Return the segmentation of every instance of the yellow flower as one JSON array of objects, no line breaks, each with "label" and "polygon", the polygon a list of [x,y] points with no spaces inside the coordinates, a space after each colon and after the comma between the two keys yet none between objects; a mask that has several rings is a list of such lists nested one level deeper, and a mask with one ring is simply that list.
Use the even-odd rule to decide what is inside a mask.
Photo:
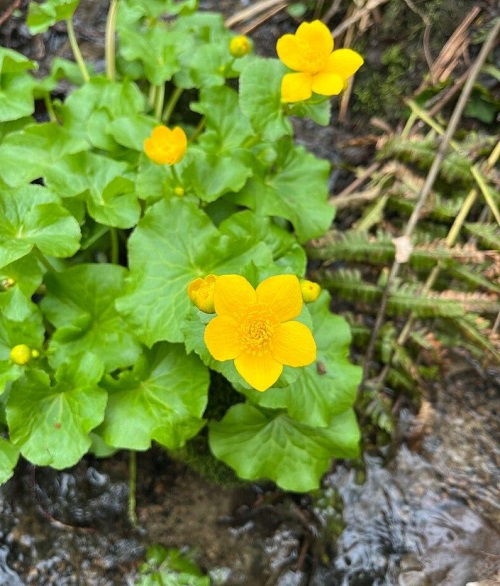
[{"label": "yellow flower", "polygon": [[282,102],[296,102],[306,100],[311,97],[312,92],[325,96],[338,95],[344,88],[348,80],[359,68],[364,62],[362,57],[356,52],[350,49],[340,49],[333,51],[334,41],[329,28],[318,19],[309,23],[305,22],[300,25],[295,34],[285,34],[277,41],[277,52],[280,59],[286,66],[299,73],[288,73],[283,78],[281,88]]},{"label": "yellow flower", "polygon": [[301,279],[300,284],[302,295],[304,302],[308,303],[316,301],[319,296],[321,292],[321,287],[318,283],[305,279]]},{"label": "yellow flower", "polygon": [[215,275],[210,274],[203,278],[197,278],[190,282],[188,286],[188,295],[193,304],[202,311],[206,313],[214,313],[214,291],[216,279]]},{"label": "yellow flower", "polygon": [[236,58],[242,57],[248,54],[252,49],[252,42],[247,36],[243,35],[239,35],[231,39],[229,47],[231,55]]},{"label": "yellow flower", "polygon": [[159,164],[163,164],[172,165],[179,162],[184,157],[187,146],[187,138],[185,132],[179,126],[171,129],[163,125],[154,128],[149,138],[145,139],[144,144],[144,149],[148,157],[155,162]]},{"label": "yellow flower", "polygon": [[25,344],[19,344],[11,348],[10,354],[10,358],[15,364],[19,365],[23,365],[27,364],[32,357],[32,352],[29,346]]},{"label": "yellow flower", "polygon": [[295,367],[308,365],[316,359],[316,345],[310,329],[299,321],[289,321],[299,315],[303,305],[301,291],[298,279],[292,275],[283,275],[271,277],[263,281],[255,290],[245,278],[237,275],[225,275],[217,277],[214,294],[215,309],[217,316],[209,322],[205,330],[204,341],[211,355],[218,361],[233,360],[237,371],[250,385],[259,391],[264,391],[273,385],[281,375],[284,365]]}]

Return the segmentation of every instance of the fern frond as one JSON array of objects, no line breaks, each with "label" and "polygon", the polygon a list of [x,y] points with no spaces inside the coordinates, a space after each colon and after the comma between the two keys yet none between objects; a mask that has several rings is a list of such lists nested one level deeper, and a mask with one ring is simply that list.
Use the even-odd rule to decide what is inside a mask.
[{"label": "fern frond", "polygon": [[474,223],[465,223],[465,228],[469,234],[475,237],[486,247],[491,249],[500,250],[500,229],[496,226],[492,224]]}]

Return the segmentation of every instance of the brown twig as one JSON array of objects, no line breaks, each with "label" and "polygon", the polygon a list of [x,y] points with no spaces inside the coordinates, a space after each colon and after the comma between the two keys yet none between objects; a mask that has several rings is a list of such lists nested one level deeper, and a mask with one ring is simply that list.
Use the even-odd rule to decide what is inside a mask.
[{"label": "brown twig", "polygon": [[255,16],[260,13],[268,9],[273,7],[278,4],[282,4],[284,0],[262,0],[259,2],[257,2],[247,8],[243,9],[226,19],[225,24],[229,28],[236,24],[244,21]]},{"label": "brown twig", "polygon": [[333,204],[337,201],[344,198],[353,192],[359,187],[368,179],[369,179],[374,172],[377,171],[381,164],[380,162],[376,162],[371,165],[357,178],[352,182],[343,190],[336,196],[330,198],[329,202]]},{"label": "brown twig", "polygon": [[[439,172],[440,167],[448,149],[478,75],[489,53],[493,47],[500,28],[500,18],[495,23],[471,69],[470,75],[465,84],[451,117],[445,133],[441,141],[435,158],[421,190],[416,204],[403,233],[403,237],[410,238],[418,222],[423,206],[424,206]],[[365,357],[363,368],[363,382],[365,382],[368,375],[377,337],[384,320],[388,301],[394,281],[398,274],[402,264],[396,260],[392,265],[383,294]]]},{"label": "brown twig", "polygon": [[323,16],[321,20],[326,23],[328,23],[331,18],[336,14],[339,9],[342,2],[342,0],[334,0],[331,6],[328,10]]},{"label": "brown twig", "polygon": [[283,2],[280,4],[272,8],[259,17],[250,22],[249,24],[243,27],[239,30],[242,34],[246,34],[254,30],[270,18],[282,10],[287,7],[287,2]]},{"label": "brown twig", "polygon": [[365,6],[357,11],[351,16],[346,19],[332,31],[332,35],[336,37],[346,30],[355,23],[377,7],[382,4],[389,0],[370,0]]},{"label": "brown twig", "polygon": [[5,22],[8,20],[15,10],[19,8],[21,3],[21,0],[14,0],[14,1],[10,6],[6,8],[0,17],[0,26]]}]

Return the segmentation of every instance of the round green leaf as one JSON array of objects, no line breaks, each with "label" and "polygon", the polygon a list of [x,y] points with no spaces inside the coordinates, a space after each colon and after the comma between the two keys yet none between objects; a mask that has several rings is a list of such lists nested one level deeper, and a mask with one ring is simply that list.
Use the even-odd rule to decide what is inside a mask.
[{"label": "round green leaf", "polygon": [[13,474],[13,470],[17,463],[19,455],[19,450],[9,441],[0,437],[0,484],[5,483]]},{"label": "round green leaf", "polygon": [[48,320],[57,327],[50,343],[51,362],[58,366],[84,352],[92,352],[101,358],[107,371],[128,366],[134,363],[141,351],[140,345],[114,306],[115,298],[123,292],[126,269],[120,266],[108,264],[81,264],[57,273],[46,274],[47,295],[42,302],[42,309]]},{"label": "round green leaf", "polygon": [[152,439],[171,449],[178,448],[198,432],[204,423],[201,418],[206,405],[209,380],[208,371],[198,358],[192,355],[187,356],[182,346],[163,343],[157,345],[143,355],[132,371],[124,372],[116,380],[110,377],[105,380],[104,386],[109,392],[109,399],[104,422],[99,431],[106,443],[113,447],[141,450],[149,449]]},{"label": "round green leaf", "polygon": [[285,490],[304,492],[318,488],[322,474],[327,471],[332,457],[355,458],[358,454],[360,434],[354,413],[351,409],[333,417],[327,428],[317,428],[304,425],[282,413],[262,411],[248,404],[237,404],[229,409],[221,421],[210,424],[209,437],[210,446],[215,456],[233,468],[241,478],[250,480],[269,479]]},{"label": "round green leaf", "polygon": [[62,469],[76,464],[87,451],[92,443],[88,433],[103,421],[107,397],[105,392],[97,386],[103,372],[102,362],[94,355],[90,353],[79,357],[63,366],[56,373],[56,383],[52,387],[48,374],[39,370],[29,370],[24,377],[13,384],[6,408],[7,419],[12,443],[20,449],[22,455],[35,465],[46,466]]},{"label": "round green leaf", "polygon": [[0,188],[0,268],[26,255],[36,246],[45,254],[56,257],[64,257],[73,255],[79,249],[80,231],[77,221],[60,204],[57,196],[44,187],[36,185],[29,185],[13,190]]}]

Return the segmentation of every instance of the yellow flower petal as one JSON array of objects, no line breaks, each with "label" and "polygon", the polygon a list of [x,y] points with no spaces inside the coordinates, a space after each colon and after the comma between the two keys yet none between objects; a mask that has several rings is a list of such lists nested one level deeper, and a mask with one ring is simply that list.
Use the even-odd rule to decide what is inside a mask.
[{"label": "yellow flower petal", "polygon": [[217,360],[223,361],[233,359],[240,354],[242,350],[239,333],[238,322],[232,318],[225,316],[217,316],[210,321],[205,328],[204,337],[204,341],[211,355]]},{"label": "yellow flower petal", "polygon": [[312,80],[312,88],[315,93],[326,96],[337,95],[341,93],[344,87],[344,79],[335,73],[317,73]]},{"label": "yellow flower petal", "polygon": [[234,362],[236,369],[243,379],[247,382],[254,388],[259,391],[264,391],[273,385],[278,379],[282,372],[283,368],[282,364],[273,359],[270,354],[259,355],[244,353],[237,357]]},{"label": "yellow flower petal", "polygon": [[284,75],[281,85],[281,100],[288,103],[306,100],[312,95],[312,76],[307,73],[292,73]]},{"label": "yellow flower petal", "polygon": [[363,65],[364,61],[362,57],[356,52],[350,49],[338,49],[329,55],[325,72],[337,74],[345,80],[349,78]]},{"label": "yellow flower petal", "polygon": [[303,52],[295,36],[291,34],[286,34],[278,39],[276,48],[279,59],[289,68],[298,71],[302,71],[307,65],[304,58]]},{"label": "yellow flower petal", "polygon": [[224,275],[217,278],[214,291],[214,298],[215,310],[217,314],[231,316],[237,318],[248,309],[248,307],[256,303],[257,298],[256,293],[253,287],[244,277],[237,275]]},{"label": "yellow flower petal", "polygon": [[302,309],[303,303],[301,290],[298,278],[294,275],[277,275],[269,278],[260,283],[256,290],[257,296],[257,302],[267,307],[271,312],[274,318],[278,322],[286,321],[298,316]]},{"label": "yellow flower petal", "polygon": [[214,275],[210,274],[203,278],[196,278],[188,284],[188,295],[193,304],[202,311],[206,313],[212,313],[215,311],[214,304],[214,290],[217,277]]},{"label": "yellow flower petal", "polygon": [[318,20],[316,20],[309,23],[303,22],[298,28],[295,35],[299,43],[306,45],[311,49],[314,50],[317,55],[325,58],[332,52],[334,45],[334,41],[330,30],[324,23]]},{"label": "yellow flower petal", "polygon": [[159,164],[166,164],[171,165],[180,161],[184,156],[187,146],[187,138],[185,133],[180,127],[176,127],[172,130],[162,124],[153,129],[150,137],[146,138],[144,142],[144,149],[148,157],[155,162]]},{"label": "yellow flower petal", "polygon": [[171,140],[175,143],[177,147],[180,152],[184,153],[187,147],[187,137],[183,129],[177,126],[172,129],[171,134]]},{"label": "yellow flower petal", "polygon": [[278,324],[275,330],[272,342],[272,355],[274,359],[283,364],[295,367],[308,365],[316,359],[316,344],[309,328],[300,322],[294,321]]}]

